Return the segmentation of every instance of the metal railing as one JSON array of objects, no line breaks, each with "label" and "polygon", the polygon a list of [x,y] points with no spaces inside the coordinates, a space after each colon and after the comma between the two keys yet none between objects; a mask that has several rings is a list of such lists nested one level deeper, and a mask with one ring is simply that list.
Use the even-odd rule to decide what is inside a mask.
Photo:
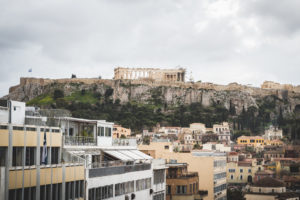
[{"label": "metal railing", "polygon": [[198,177],[198,172],[191,172],[187,173],[179,175],[167,175],[167,178],[170,179],[182,179],[189,178]]},{"label": "metal railing", "polygon": [[64,136],[64,145],[68,145],[81,146],[95,146],[96,144],[96,139],[92,137],[78,136]]},{"label": "metal railing", "polygon": [[137,140],[133,138],[127,139],[123,138],[125,139],[121,138],[123,139],[119,138],[115,138],[117,139],[113,139],[113,141],[112,145],[115,146],[137,146]]},{"label": "metal railing", "polygon": [[[90,168],[89,171],[89,178],[92,178],[106,176],[113,175],[122,174],[130,172],[140,171],[149,170],[151,169],[151,163],[144,163],[128,164],[130,165],[126,164],[123,163],[123,165],[117,166],[118,165],[112,166],[103,167],[97,168]],[[99,166],[103,166],[101,163]]]}]

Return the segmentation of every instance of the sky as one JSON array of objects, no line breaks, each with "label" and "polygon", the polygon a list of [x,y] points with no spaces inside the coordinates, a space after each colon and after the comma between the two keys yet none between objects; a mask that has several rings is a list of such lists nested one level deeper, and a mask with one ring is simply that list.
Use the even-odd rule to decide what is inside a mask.
[{"label": "sky", "polygon": [[[45,0],[41,1],[31,0],[20,1],[12,0],[0,0],[0,96],[6,95],[10,86],[17,85],[20,77],[69,78],[73,73],[79,78],[91,78],[100,76],[108,79],[113,78],[113,71],[115,67],[187,68],[187,79],[193,78],[194,81],[211,82],[218,84],[228,84],[234,82],[242,84],[250,84],[258,87],[266,80],[296,85],[300,85],[300,0],[166,0]],[[32,68],[32,72],[27,71]]]}]

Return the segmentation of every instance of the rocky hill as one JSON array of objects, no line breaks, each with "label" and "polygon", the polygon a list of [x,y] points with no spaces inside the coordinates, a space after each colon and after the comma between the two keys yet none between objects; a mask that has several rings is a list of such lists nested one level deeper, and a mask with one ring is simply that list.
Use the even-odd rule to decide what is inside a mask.
[{"label": "rocky hill", "polygon": [[[176,112],[176,108],[183,107],[188,108],[185,112],[190,113],[191,109],[186,107],[196,104],[202,108],[208,108],[212,106],[217,106],[222,107],[227,110],[230,119],[236,118],[245,112],[252,108],[255,116],[262,114],[260,109],[263,105],[264,112],[268,112],[270,122],[278,120],[279,114],[286,118],[295,112],[300,106],[300,86],[282,85],[271,82],[265,82],[261,88],[247,86],[234,83],[227,85],[218,85],[210,83],[174,83],[158,82],[147,80],[115,80],[93,79],[50,79],[28,78],[21,78],[19,85],[11,87],[7,96],[1,98],[28,102],[26,103],[30,105],[35,105],[43,107],[65,107],[78,103],[88,104],[96,106],[115,103],[123,105],[134,102],[138,105],[151,105],[154,111],[158,110],[164,114],[169,113]],[[62,97],[53,97],[56,90],[62,91]]]}]

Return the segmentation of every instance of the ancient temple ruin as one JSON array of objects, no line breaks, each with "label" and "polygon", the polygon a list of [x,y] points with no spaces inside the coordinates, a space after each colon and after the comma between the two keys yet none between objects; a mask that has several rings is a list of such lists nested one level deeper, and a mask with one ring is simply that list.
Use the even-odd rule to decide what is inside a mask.
[{"label": "ancient temple ruin", "polygon": [[138,79],[142,79],[146,80],[146,79],[165,82],[184,82],[185,80],[185,76],[186,70],[182,68],[176,69],[169,69],[149,68],[123,68],[119,67],[114,69],[114,79],[116,80],[125,79],[134,80]]}]

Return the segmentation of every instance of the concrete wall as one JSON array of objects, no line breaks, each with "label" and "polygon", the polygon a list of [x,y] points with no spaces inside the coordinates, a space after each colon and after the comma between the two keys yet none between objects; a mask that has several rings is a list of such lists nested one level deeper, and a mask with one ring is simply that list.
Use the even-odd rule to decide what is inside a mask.
[{"label": "concrete wall", "polygon": [[10,101],[11,104],[10,107],[11,122],[12,124],[23,125],[25,122],[25,103],[23,102],[14,101]]},{"label": "concrete wall", "polygon": [[9,112],[8,108],[0,107],[0,123],[8,123],[9,116]]}]

